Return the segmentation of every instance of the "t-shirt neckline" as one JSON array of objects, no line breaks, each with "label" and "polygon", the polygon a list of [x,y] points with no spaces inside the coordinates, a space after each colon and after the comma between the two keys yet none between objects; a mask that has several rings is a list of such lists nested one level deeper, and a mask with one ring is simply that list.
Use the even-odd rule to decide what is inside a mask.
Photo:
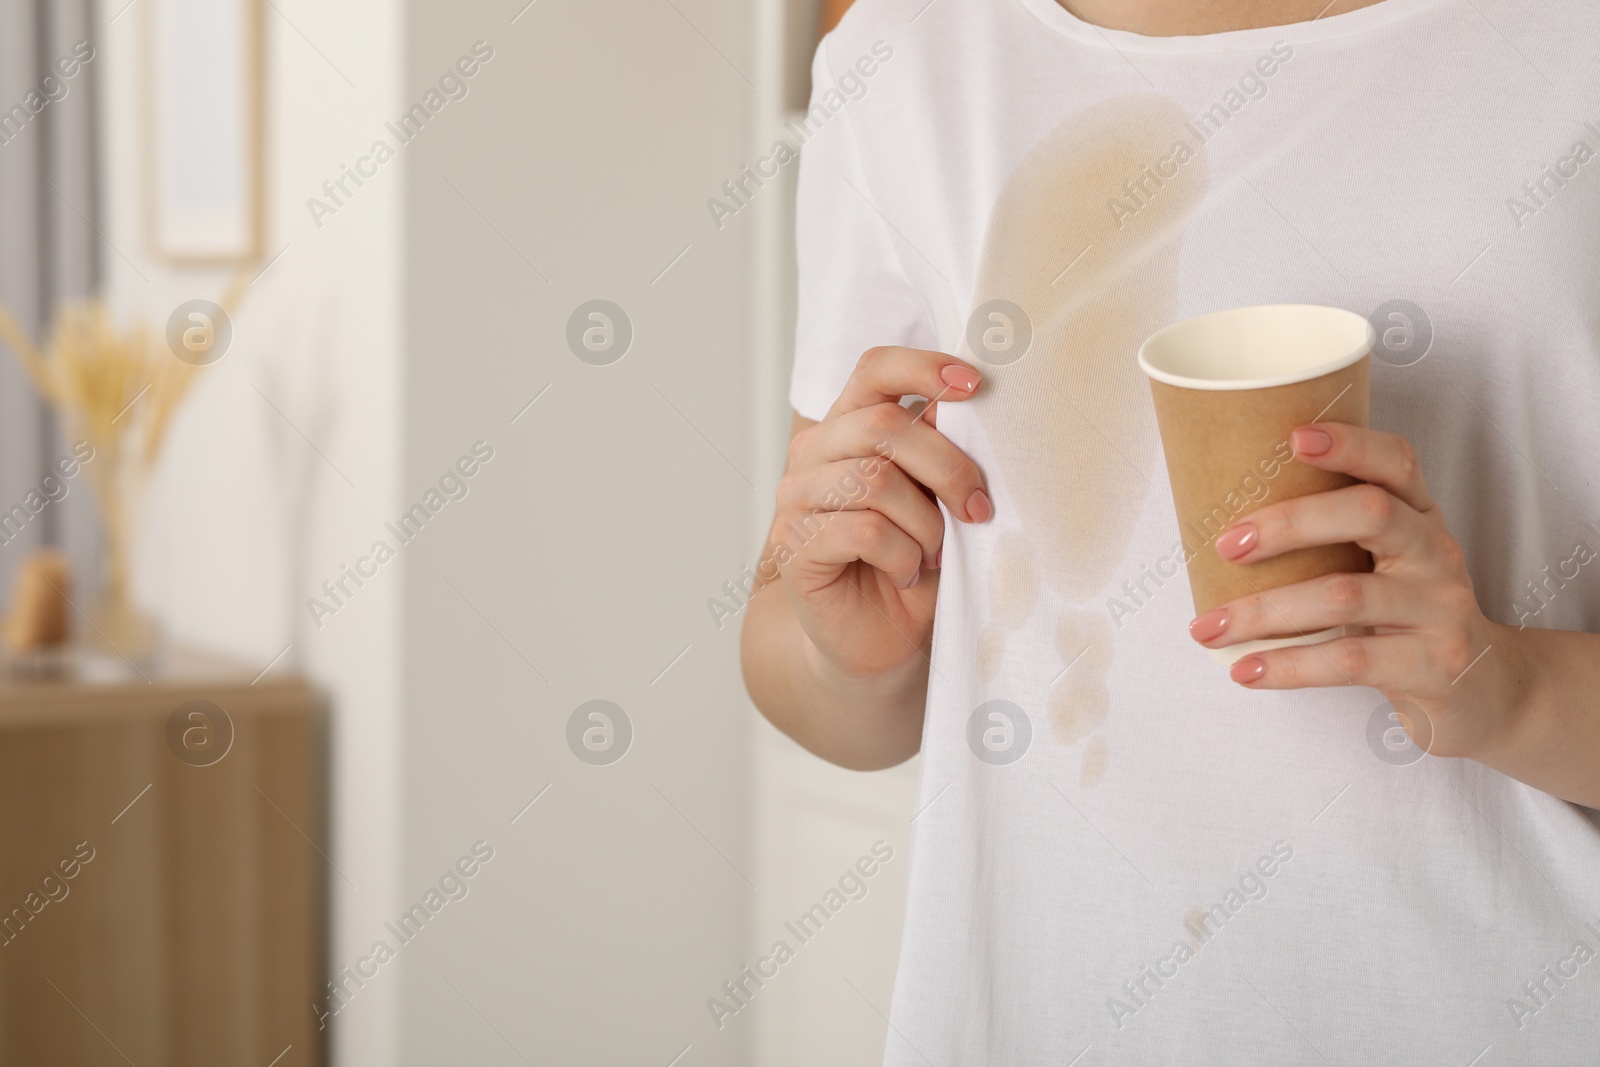
[{"label": "t-shirt neckline", "polygon": [[1178,53],[1245,51],[1262,50],[1280,41],[1293,44],[1335,38],[1379,27],[1438,4],[1443,0],[1384,0],[1357,10],[1311,21],[1238,30],[1198,36],[1153,37],[1127,31],[1101,28],[1077,17],[1056,0],[1018,0],[1050,28],[1080,42],[1121,52]]}]

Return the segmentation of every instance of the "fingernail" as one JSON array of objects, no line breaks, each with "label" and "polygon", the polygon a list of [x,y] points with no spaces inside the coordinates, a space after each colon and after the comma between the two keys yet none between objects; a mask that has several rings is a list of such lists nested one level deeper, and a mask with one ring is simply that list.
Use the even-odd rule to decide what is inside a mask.
[{"label": "fingernail", "polygon": [[970,521],[980,524],[986,522],[992,515],[993,510],[990,500],[981,488],[974,490],[966,502],[965,509]]},{"label": "fingernail", "polygon": [[949,386],[960,391],[970,392],[976,389],[981,380],[980,375],[972,369],[956,364],[944,366],[940,373],[941,379]]},{"label": "fingernail", "polygon": [[1255,548],[1258,542],[1257,529],[1251,523],[1242,523],[1234,526],[1216,539],[1216,550],[1223,558],[1231,561],[1239,559]]},{"label": "fingernail", "polygon": [[1219,608],[1197,617],[1190,624],[1189,628],[1192,638],[1198,642],[1204,643],[1219,637],[1225,632],[1228,622],[1228,613],[1226,609]]},{"label": "fingernail", "polygon": [[1333,445],[1333,437],[1324,430],[1312,428],[1301,428],[1293,431],[1291,437],[1295,454],[1315,457],[1323,455],[1330,451]]},{"label": "fingernail", "polygon": [[920,579],[920,570],[914,573],[909,581],[904,588],[908,590],[914,587]]},{"label": "fingernail", "polygon": [[942,545],[936,552],[934,559],[933,566],[934,569],[939,569],[942,562]]},{"label": "fingernail", "polygon": [[1266,663],[1260,656],[1247,656],[1236,662],[1230,669],[1230,676],[1236,683],[1245,684],[1252,683],[1261,679],[1266,671]]}]

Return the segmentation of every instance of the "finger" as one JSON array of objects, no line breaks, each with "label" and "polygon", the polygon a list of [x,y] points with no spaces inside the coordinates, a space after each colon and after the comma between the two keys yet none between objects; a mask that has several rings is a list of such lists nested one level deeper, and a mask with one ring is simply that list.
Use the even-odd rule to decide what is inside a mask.
[{"label": "finger", "polygon": [[820,585],[829,583],[844,566],[859,560],[887,574],[899,589],[912,588],[920,576],[923,551],[916,540],[877,511],[846,511],[823,516],[822,524],[781,569],[785,576],[805,584],[808,578]]},{"label": "finger", "polygon": [[1290,434],[1296,459],[1318,468],[1349,474],[1359,480],[1383,487],[1418,512],[1428,511],[1435,506],[1425,482],[1415,450],[1406,439],[1397,435],[1341,423],[1319,423],[1297,428]]},{"label": "finger", "polygon": [[1248,641],[1293,634],[1308,634],[1344,624],[1401,628],[1423,626],[1443,614],[1422,583],[1388,575],[1362,574],[1334,574],[1243,597],[1196,618],[1190,625],[1191,637],[1210,648],[1222,648]]},{"label": "finger", "polygon": [[965,400],[976,392],[983,375],[972,365],[945,353],[894,346],[880,346],[865,352],[829,413],[829,418],[885,402],[897,404],[903,396],[913,395],[951,401]]},{"label": "finger", "polygon": [[1363,484],[1283,501],[1258,510],[1217,537],[1216,550],[1223,558],[1236,563],[1251,563],[1307,547],[1353,542],[1382,558],[1391,558],[1422,550],[1430,543],[1431,528],[1418,512],[1380,486]]},{"label": "finger", "polygon": [[1312,645],[1298,645],[1251,654],[1240,659],[1230,669],[1230,678],[1247,688],[1279,690],[1356,685],[1385,689],[1405,690],[1407,681],[1414,681],[1426,667],[1422,638],[1415,634],[1341,638]]},{"label": "finger", "polygon": [[897,405],[883,403],[829,420],[808,432],[808,438],[799,446],[804,454],[796,458],[802,463],[824,463],[855,459],[892,461],[919,483],[930,488],[958,520],[982,523],[992,515],[992,505],[984,488],[983,474],[969,457],[935,429]]},{"label": "finger", "polygon": [[790,474],[781,479],[777,492],[780,511],[804,516],[793,521],[806,522],[805,516],[823,516],[841,511],[876,510],[914,538],[923,549],[923,567],[935,568],[944,533],[944,519],[933,500],[903,471],[891,462],[873,457],[827,464]]}]

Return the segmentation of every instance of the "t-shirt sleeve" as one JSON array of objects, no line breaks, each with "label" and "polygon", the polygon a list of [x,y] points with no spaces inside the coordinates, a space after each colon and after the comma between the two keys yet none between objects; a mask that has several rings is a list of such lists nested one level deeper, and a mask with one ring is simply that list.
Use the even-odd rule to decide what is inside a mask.
[{"label": "t-shirt sleeve", "polygon": [[[798,281],[796,338],[789,399],[796,413],[819,422],[838,397],[863,351],[881,344],[933,348],[936,342],[926,303],[906,277],[895,243],[898,239],[880,214],[863,170],[856,133],[846,104],[812,135],[802,151],[798,181],[796,246]],[[827,39],[819,47],[813,64],[812,123],[828,111],[823,96],[835,83],[826,58]]]}]

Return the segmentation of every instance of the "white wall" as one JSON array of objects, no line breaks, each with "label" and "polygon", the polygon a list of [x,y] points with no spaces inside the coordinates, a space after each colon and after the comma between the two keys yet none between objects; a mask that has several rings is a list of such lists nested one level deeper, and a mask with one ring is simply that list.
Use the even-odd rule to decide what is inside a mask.
[{"label": "white wall", "polygon": [[[332,710],[332,862],[332,958],[345,963],[364,952],[399,907],[399,625],[405,558],[392,563],[344,609],[315,629],[303,603],[324,580],[365,551],[400,498],[402,397],[400,292],[405,174],[388,167],[339,213],[315,227],[304,201],[369,145],[396,108],[402,47],[400,12],[379,0],[352,0],[335,5],[275,0],[263,6],[267,64],[267,247],[282,257],[253,285],[235,317],[233,347],[205,376],[179,417],[149,495],[134,565],[137,596],[177,641],[230,652],[258,670],[291,645],[276,669],[301,669],[330,695]],[[104,0],[95,39],[104,135],[104,259],[109,296],[123,317],[141,317],[159,332],[175,305],[192,298],[218,299],[229,278],[215,271],[176,268],[151,260],[142,226],[141,21],[150,5]],[[385,974],[362,991],[334,1024],[334,1050],[341,1065],[396,1063],[400,981]]]}]

